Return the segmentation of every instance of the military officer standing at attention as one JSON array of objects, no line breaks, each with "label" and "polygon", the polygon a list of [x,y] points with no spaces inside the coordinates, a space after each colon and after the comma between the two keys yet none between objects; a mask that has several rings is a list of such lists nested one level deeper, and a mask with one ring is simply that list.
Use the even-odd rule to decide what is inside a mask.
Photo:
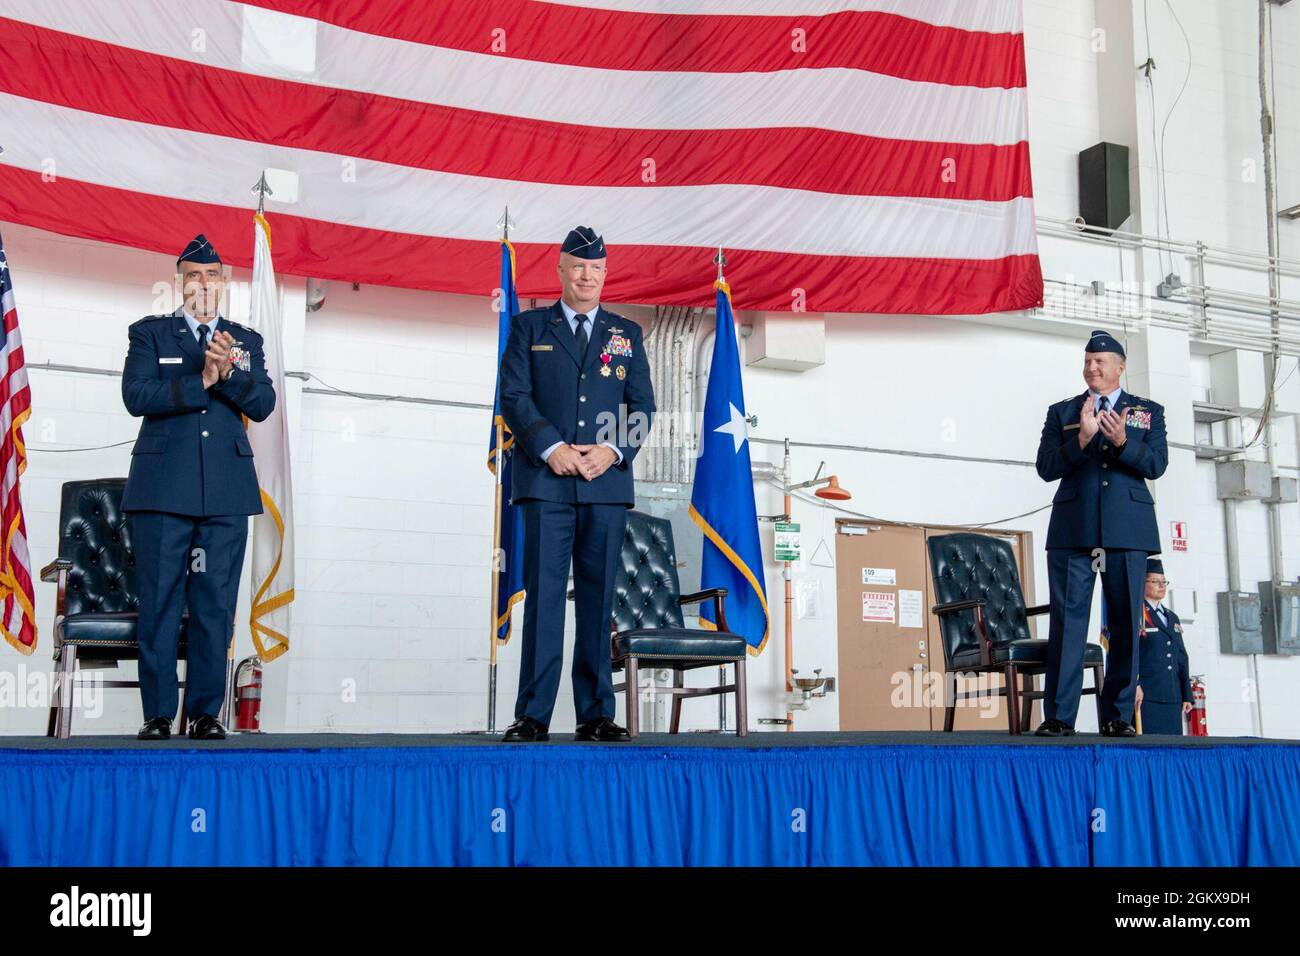
[{"label": "military officer standing at attention", "polygon": [[514,723],[506,730],[503,741],[546,741],[561,675],[568,575],[573,566],[576,622],[572,674],[578,740],[628,740],[628,730],[614,723],[615,703],[611,673],[610,626],[614,579],[624,534],[627,509],[635,505],[632,462],[648,432],[656,405],[640,326],[599,306],[607,266],[604,240],[587,226],[571,230],[560,249],[558,272],[563,295],[552,306],[525,311],[514,317],[500,371],[501,408],[515,442],[511,501],[521,508],[525,530],[524,561],[525,608],[519,684]]},{"label": "military officer standing at attention", "polygon": [[1123,347],[1105,331],[1094,331],[1086,346],[1083,374],[1088,391],[1050,406],[1043,428],[1036,463],[1038,475],[1045,481],[1061,481],[1053,500],[1047,540],[1050,599],[1050,621],[1044,696],[1044,721],[1035,733],[1044,736],[1073,735],[1082,688],[1084,658],[1096,573],[1101,571],[1110,640],[1098,709],[1103,736],[1132,736],[1142,596],[1147,557],[1161,550],[1152,495],[1146,483],[1163,475],[1168,461],[1163,406],[1125,391],[1119,385],[1126,361]]},{"label": "military officer standing at attention", "polygon": [[185,708],[192,722],[188,736],[197,739],[223,739],[226,733],[218,718],[225,695],[227,658],[248,531],[248,516],[263,510],[244,418],[262,422],[273,411],[276,397],[264,364],[261,335],[218,314],[226,284],[219,254],[202,234],[192,240],[176,261],[185,301],[173,314],[148,316],[131,325],[122,384],[123,401],[130,415],[143,417],[123,498],[123,510],[130,512],[139,591],[139,679],[145,720],[139,739],[168,739],[178,702],[177,658],[183,611],[188,609]]},{"label": "military officer standing at attention", "polygon": [[1189,660],[1183,639],[1181,621],[1173,611],[1162,604],[1168,585],[1162,562],[1154,558],[1148,560],[1144,604],[1144,625],[1140,641],[1137,698],[1143,734],[1183,735],[1183,717],[1191,711],[1193,701],[1189,670]]}]

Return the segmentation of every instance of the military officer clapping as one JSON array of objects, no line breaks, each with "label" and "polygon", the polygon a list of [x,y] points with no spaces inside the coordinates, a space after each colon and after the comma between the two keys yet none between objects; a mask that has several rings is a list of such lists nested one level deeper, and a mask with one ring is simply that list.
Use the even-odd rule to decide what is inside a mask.
[{"label": "military officer clapping", "polygon": [[139,679],[145,721],[139,739],[168,739],[178,702],[177,664],[180,641],[186,644],[185,709],[192,721],[189,737],[214,740],[226,736],[219,717],[225,697],[227,660],[250,516],[263,510],[245,418],[261,422],[272,412],[277,398],[264,364],[261,335],[219,314],[226,285],[220,256],[202,234],[182,252],[176,263],[185,303],[172,314],[149,316],[131,325],[122,382],[123,401],[131,415],[143,417],[123,498],[123,509],[131,514],[132,544],[137,567]]}]

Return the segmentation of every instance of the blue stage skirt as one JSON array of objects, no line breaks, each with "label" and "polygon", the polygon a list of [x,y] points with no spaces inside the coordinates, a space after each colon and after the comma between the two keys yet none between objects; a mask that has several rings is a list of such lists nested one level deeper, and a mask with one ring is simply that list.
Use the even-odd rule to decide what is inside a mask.
[{"label": "blue stage skirt", "polygon": [[856,865],[875,866],[1300,865],[1300,747],[1278,746],[875,746],[747,748],[552,745],[228,750],[0,750],[0,863],[7,865],[534,865],[663,866]]}]

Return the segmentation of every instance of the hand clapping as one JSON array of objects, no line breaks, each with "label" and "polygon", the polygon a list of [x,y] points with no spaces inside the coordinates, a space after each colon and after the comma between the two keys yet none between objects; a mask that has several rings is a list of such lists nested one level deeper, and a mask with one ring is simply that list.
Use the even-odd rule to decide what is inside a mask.
[{"label": "hand clapping", "polygon": [[1090,395],[1082,404],[1080,416],[1079,445],[1085,448],[1099,430],[1116,448],[1122,447],[1127,439],[1127,424],[1128,408],[1119,414],[1110,409],[1098,412]]},{"label": "hand clapping", "polygon": [[232,336],[227,332],[218,329],[214,334],[207,347],[204,367],[202,375],[204,387],[209,387],[228,378],[233,367],[230,351],[234,341]]},{"label": "hand clapping", "polygon": [[1089,394],[1082,403],[1080,415],[1079,441],[1080,447],[1086,447],[1098,431],[1100,423],[1093,400]]},{"label": "hand clapping", "polygon": [[1112,410],[1107,410],[1100,413],[1099,419],[1101,432],[1111,443],[1117,449],[1123,446],[1127,439],[1127,426],[1128,408],[1119,414]]}]

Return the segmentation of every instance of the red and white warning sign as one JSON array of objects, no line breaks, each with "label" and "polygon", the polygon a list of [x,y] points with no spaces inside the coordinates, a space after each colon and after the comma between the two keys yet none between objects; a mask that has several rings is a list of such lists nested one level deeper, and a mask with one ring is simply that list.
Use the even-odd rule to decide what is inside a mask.
[{"label": "red and white warning sign", "polygon": [[894,592],[864,591],[862,595],[862,620],[866,622],[895,623],[896,596]]},{"label": "red and white warning sign", "polygon": [[1188,552],[1188,528],[1186,522],[1175,521],[1171,521],[1171,550],[1177,552]]}]

